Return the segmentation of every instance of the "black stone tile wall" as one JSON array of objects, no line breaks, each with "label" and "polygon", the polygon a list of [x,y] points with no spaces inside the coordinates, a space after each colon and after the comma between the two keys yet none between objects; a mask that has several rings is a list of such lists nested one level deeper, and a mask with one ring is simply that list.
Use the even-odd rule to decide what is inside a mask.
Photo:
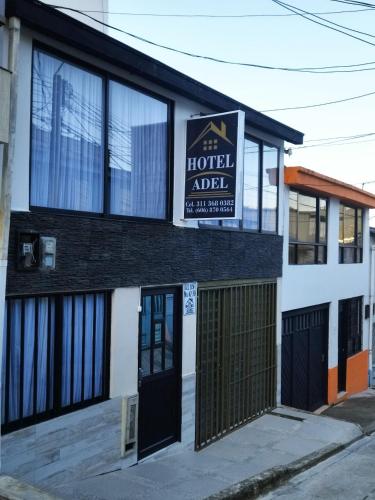
[{"label": "black stone tile wall", "polygon": [[[244,232],[181,228],[165,223],[136,222],[98,217],[64,215],[53,213],[23,212],[12,212],[8,262],[7,295],[69,291],[74,290],[110,289],[129,286],[170,284],[179,282],[263,278],[275,278],[282,275],[282,237],[275,235],[259,234]],[[34,230],[45,236],[54,236],[57,240],[56,270],[52,271],[17,271],[17,231]]]}]

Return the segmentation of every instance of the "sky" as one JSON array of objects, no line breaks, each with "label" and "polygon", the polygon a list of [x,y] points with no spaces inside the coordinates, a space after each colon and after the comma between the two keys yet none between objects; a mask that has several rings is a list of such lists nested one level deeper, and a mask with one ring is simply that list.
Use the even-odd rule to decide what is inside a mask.
[{"label": "sky", "polygon": [[[152,41],[191,53],[216,57],[227,60],[286,67],[306,67],[354,64],[375,61],[375,47],[310,22],[298,16],[229,18],[165,17],[137,16],[110,14],[108,19],[110,24]],[[111,35],[259,111],[276,108],[308,105],[342,99],[375,91],[375,71],[327,74],[311,74],[258,69],[222,64],[193,58],[153,46],[111,30]],[[266,114],[304,133],[306,147],[316,143],[311,140],[355,135],[375,132],[375,94],[358,100],[311,109],[271,112]],[[292,145],[292,156],[284,158],[287,165],[301,165],[359,186],[364,182],[375,181],[375,135],[355,140],[358,144],[335,145],[299,148]],[[290,14],[271,0],[233,0],[229,2],[214,0],[177,2],[169,0],[136,0],[109,0],[109,11],[116,12],[175,14],[240,15],[245,14]],[[375,11],[352,12],[356,7],[329,0],[290,0],[287,2],[309,12],[352,11],[348,13],[320,15],[331,21],[375,35]],[[375,183],[365,185],[366,189],[375,192]],[[358,35],[375,44],[375,38]]]}]

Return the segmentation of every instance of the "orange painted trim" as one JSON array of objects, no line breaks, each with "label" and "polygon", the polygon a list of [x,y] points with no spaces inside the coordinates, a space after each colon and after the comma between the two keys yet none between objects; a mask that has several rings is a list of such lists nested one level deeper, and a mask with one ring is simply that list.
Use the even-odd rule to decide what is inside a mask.
[{"label": "orange painted trim", "polygon": [[343,201],[367,208],[375,208],[375,195],[366,191],[364,191],[351,185],[300,166],[293,167],[284,167],[284,183],[292,187],[301,188],[315,194],[335,197]]},{"label": "orange painted trim", "polygon": [[328,404],[336,404],[341,401],[352,395],[363,391],[368,388],[368,359],[369,354],[367,350],[359,352],[355,355],[350,357],[347,359],[346,374],[346,392],[342,397],[338,398],[338,366],[328,369],[328,381],[327,400]]},{"label": "orange painted trim", "polygon": [[347,365],[346,388],[348,395],[357,393],[367,389],[368,387],[368,352],[369,351],[365,350],[347,359]]}]

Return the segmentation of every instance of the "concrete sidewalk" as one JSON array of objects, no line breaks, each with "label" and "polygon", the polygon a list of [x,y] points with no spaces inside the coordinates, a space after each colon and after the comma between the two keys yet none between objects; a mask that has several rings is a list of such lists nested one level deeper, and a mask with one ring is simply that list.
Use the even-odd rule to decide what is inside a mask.
[{"label": "concrete sidewalk", "polygon": [[176,449],[175,453],[157,457],[128,469],[61,485],[52,489],[45,485],[51,492],[63,499],[128,500],[144,499],[151,500],[196,500],[214,496],[214,498],[234,498],[244,485],[250,491],[255,481],[255,490],[260,481],[272,482],[273,475],[277,478],[296,473],[334,453],[362,435],[360,428],[355,424],[287,408],[277,408],[272,414],[267,414],[230,434],[200,452],[190,450]]},{"label": "concrete sidewalk", "polygon": [[334,406],[330,407],[324,411],[324,415],[338,419],[347,421],[358,424],[366,434],[370,434],[375,431],[375,390],[370,388],[367,390],[352,396],[346,400]]}]

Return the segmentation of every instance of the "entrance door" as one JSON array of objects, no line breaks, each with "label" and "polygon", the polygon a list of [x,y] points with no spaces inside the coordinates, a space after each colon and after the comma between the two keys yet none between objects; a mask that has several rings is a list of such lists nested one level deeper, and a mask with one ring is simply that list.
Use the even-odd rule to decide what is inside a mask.
[{"label": "entrance door", "polygon": [[346,374],[347,352],[347,345],[348,343],[347,338],[348,312],[347,302],[343,300],[339,302],[339,317],[338,340],[338,392],[342,392],[346,391]]},{"label": "entrance door", "polygon": [[328,345],[328,306],[319,306],[314,308],[309,308],[291,311],[283,314],[282,349],[282,379],[281,400],[283,404],[312,412],[327,402],[327,379],[328,365],[327,361]]},{"label": "entrance door", "polygon": [[142,311],[140,316],[139,337],[139,372],[138,377],[139,395],[138,458],[140,459],[180,439],[181,389],[181,321],[180,317],[181,303],[179,288],[144,290],[142,294]]}]

